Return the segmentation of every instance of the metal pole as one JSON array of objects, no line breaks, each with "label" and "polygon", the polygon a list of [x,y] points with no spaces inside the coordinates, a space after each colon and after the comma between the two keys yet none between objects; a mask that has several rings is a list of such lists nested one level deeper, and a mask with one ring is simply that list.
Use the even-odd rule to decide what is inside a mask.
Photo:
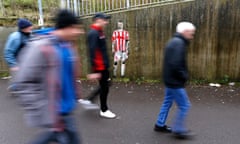
[{"label": "metal pole", "polygon": [[63,9],[67,8],[66,7],[66,3],[65,0],[61,0],[60,4],[60,8]]},{"label": "metal pole", "polygon": [[43,26],[44,24],[43,14],[42,7],[42,1],[40,0],[38,0],[39,14],[39,19],[38,24],[39,26]]},{"label": "metal pole", "polygon": [[126,4],[127,8],[130,8],[130,1],[128,0],[126,0]]},{"label": "metal pole", "polygon": [[74,8],[74,11],[75,15],[78,15],[77,6],[77,0],[74,0],[73,4]]},{"label": "metal pole", "polygon": [[70,0],[67,0],[67,9],[70,9]]}]

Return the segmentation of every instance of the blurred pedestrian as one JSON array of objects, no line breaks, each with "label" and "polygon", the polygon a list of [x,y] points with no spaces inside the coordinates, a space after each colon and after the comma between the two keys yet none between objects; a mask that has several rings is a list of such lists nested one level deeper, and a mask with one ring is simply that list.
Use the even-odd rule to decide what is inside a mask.
[{"label": "blurred pedestrian", "polygon": [[13,82],[16,74],[19,69],[18,60],[19,53],[21,52],[23,47],[25,46],[29,39],[33,28],[32,23],[26,19],[22,18],[20,18],[17,23],[18,29],[18,31],[16,31],[10,34],[5,45],[4,52],[4,57],[6,62],[9,67],[11,76],[10,84],[8,88],[9,93],[10,92],[13,92],[17,90],[17,88],[16,83]]},{"label": "blurred pedestrian", "polygon": [[[105,35],[103,31],[106,26],[107,26],[109,22],[110,16],[103,13],[98,13],[93,16],[93,23],[89,32],[88,33],[87,40],[89,53],[90,57],[91,69],[92,73],[88,75],[89,80],[90,79],[98,79],[99,81],[99,88],[95,90],[89,99],[91,100],[95,99],[97,95],[100,95],[100,103],[101,105],[100,116],[107,118],[115,118],[116,116],[117,115],[110,111],[107,104],[107,100],[108,96],[110,83],[109,68],[109,59],[107,49],[107,44]],[[90,100],[90,104],[92,103]]]},{"label": "blurred pedestrian", "polygon": [[79,35],[84,33],[81,25],[81,21],[71,12],[67,10],[60,10],[57,14],[55,19],[55,29],[46,36],[37,37],[28,44],[28,49],[21,58],[20,64],[21,68],[17,76],[17,82],[19,83],[20,87],[19,95],[21,103],[26,112],[26,119],[29,125],[34,126],[46,127],[47,131],[35,139],[31,144],[47,144],[53,142],[57,142],[61,144],[81,144],[77,130],[77,126],[73,117],[73,112],[76,106],[77,99],[80,98],[77,81],[78,75],[77,69],[78,60],[75,47],[73,46],[73,42],[79,38]]},{"label": "blurred pedestrian", "polygon": [[[163,78],[165,86],[165,95],[164,99],[154,130],[160,132],[169,132],[167,133],[173,132],[174,136],[178,138],[190,138],[193,134],[186,128],[185,123],[188,113],[191,104],[185,89],[185,83],[187,82],[188,76],[187,62],[186,58],[187,48],[190,40],[194,38],[195,31],[195,27],[192,23],[188,22],[180,22],[176,28],[177,33],[173,37],[168,43],[165,48],[164,56],[163,69]],[[176,102],[178,108],[174,122],[172,128],[166,125],[166,121],[168,114],[169,110],[174,102]]]}]

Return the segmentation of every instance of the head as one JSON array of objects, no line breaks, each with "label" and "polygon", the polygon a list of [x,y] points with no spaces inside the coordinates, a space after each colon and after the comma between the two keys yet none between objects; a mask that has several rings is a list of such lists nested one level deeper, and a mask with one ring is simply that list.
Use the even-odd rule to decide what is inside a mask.
[{"label": "head", "polygon": [[118,21],[117,25],[118,29],[123,29],[123,25],[124,25],[122,21]]},{"label": "head", "polygon": [[32,23],[26,19],[22,18],[21,17],[18,21],[18,23],[17,23],[19,31],[26,33],[31,33],[33,28]]},{"label": "head", "polygon": [[188,22],[182,22],[178,23],[178,24],[176,28],[177,33],[179,33],[185,38],[189,40],[192,40],[194,37],[194,33],[195,35],[196,28],[192,23]]},{"label": "head", "polygon": [[103,13],[98,13],[94,15],[93,19],[93,23],[96,25],[100,26],[101,28],[105,28],[108,24],[109,23],[109,19],[112,17]]},{"label": "head", "polygon": [[72,41],[77,39],[80,35],[81,34],[85,33],[84,32],[82,24],[82,21],[74,15],[75,14],[70,11],[66,10],[59,10],[55,18],[55,27],[56,29],[53,33],[60,37],[62,39],[68,41]]}]

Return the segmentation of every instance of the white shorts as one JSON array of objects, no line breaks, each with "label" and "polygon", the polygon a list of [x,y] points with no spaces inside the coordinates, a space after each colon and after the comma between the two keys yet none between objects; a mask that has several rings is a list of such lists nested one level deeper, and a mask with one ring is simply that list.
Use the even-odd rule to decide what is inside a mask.
[{"label": "white shorts", "polygon": [[127,52],[115,52],[114,56],[114,60],[115,62],[119,61],[123,61],[122,62],[127,60],[128,59],[128,55]]}]

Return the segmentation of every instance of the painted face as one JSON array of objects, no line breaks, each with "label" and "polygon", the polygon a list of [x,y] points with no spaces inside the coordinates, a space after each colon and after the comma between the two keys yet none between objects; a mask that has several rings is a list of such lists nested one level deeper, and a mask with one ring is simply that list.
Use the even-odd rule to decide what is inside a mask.
[{"label": "painted face", "polygon": [[118,22],[118,29],[123,29],[123,22]]}]

